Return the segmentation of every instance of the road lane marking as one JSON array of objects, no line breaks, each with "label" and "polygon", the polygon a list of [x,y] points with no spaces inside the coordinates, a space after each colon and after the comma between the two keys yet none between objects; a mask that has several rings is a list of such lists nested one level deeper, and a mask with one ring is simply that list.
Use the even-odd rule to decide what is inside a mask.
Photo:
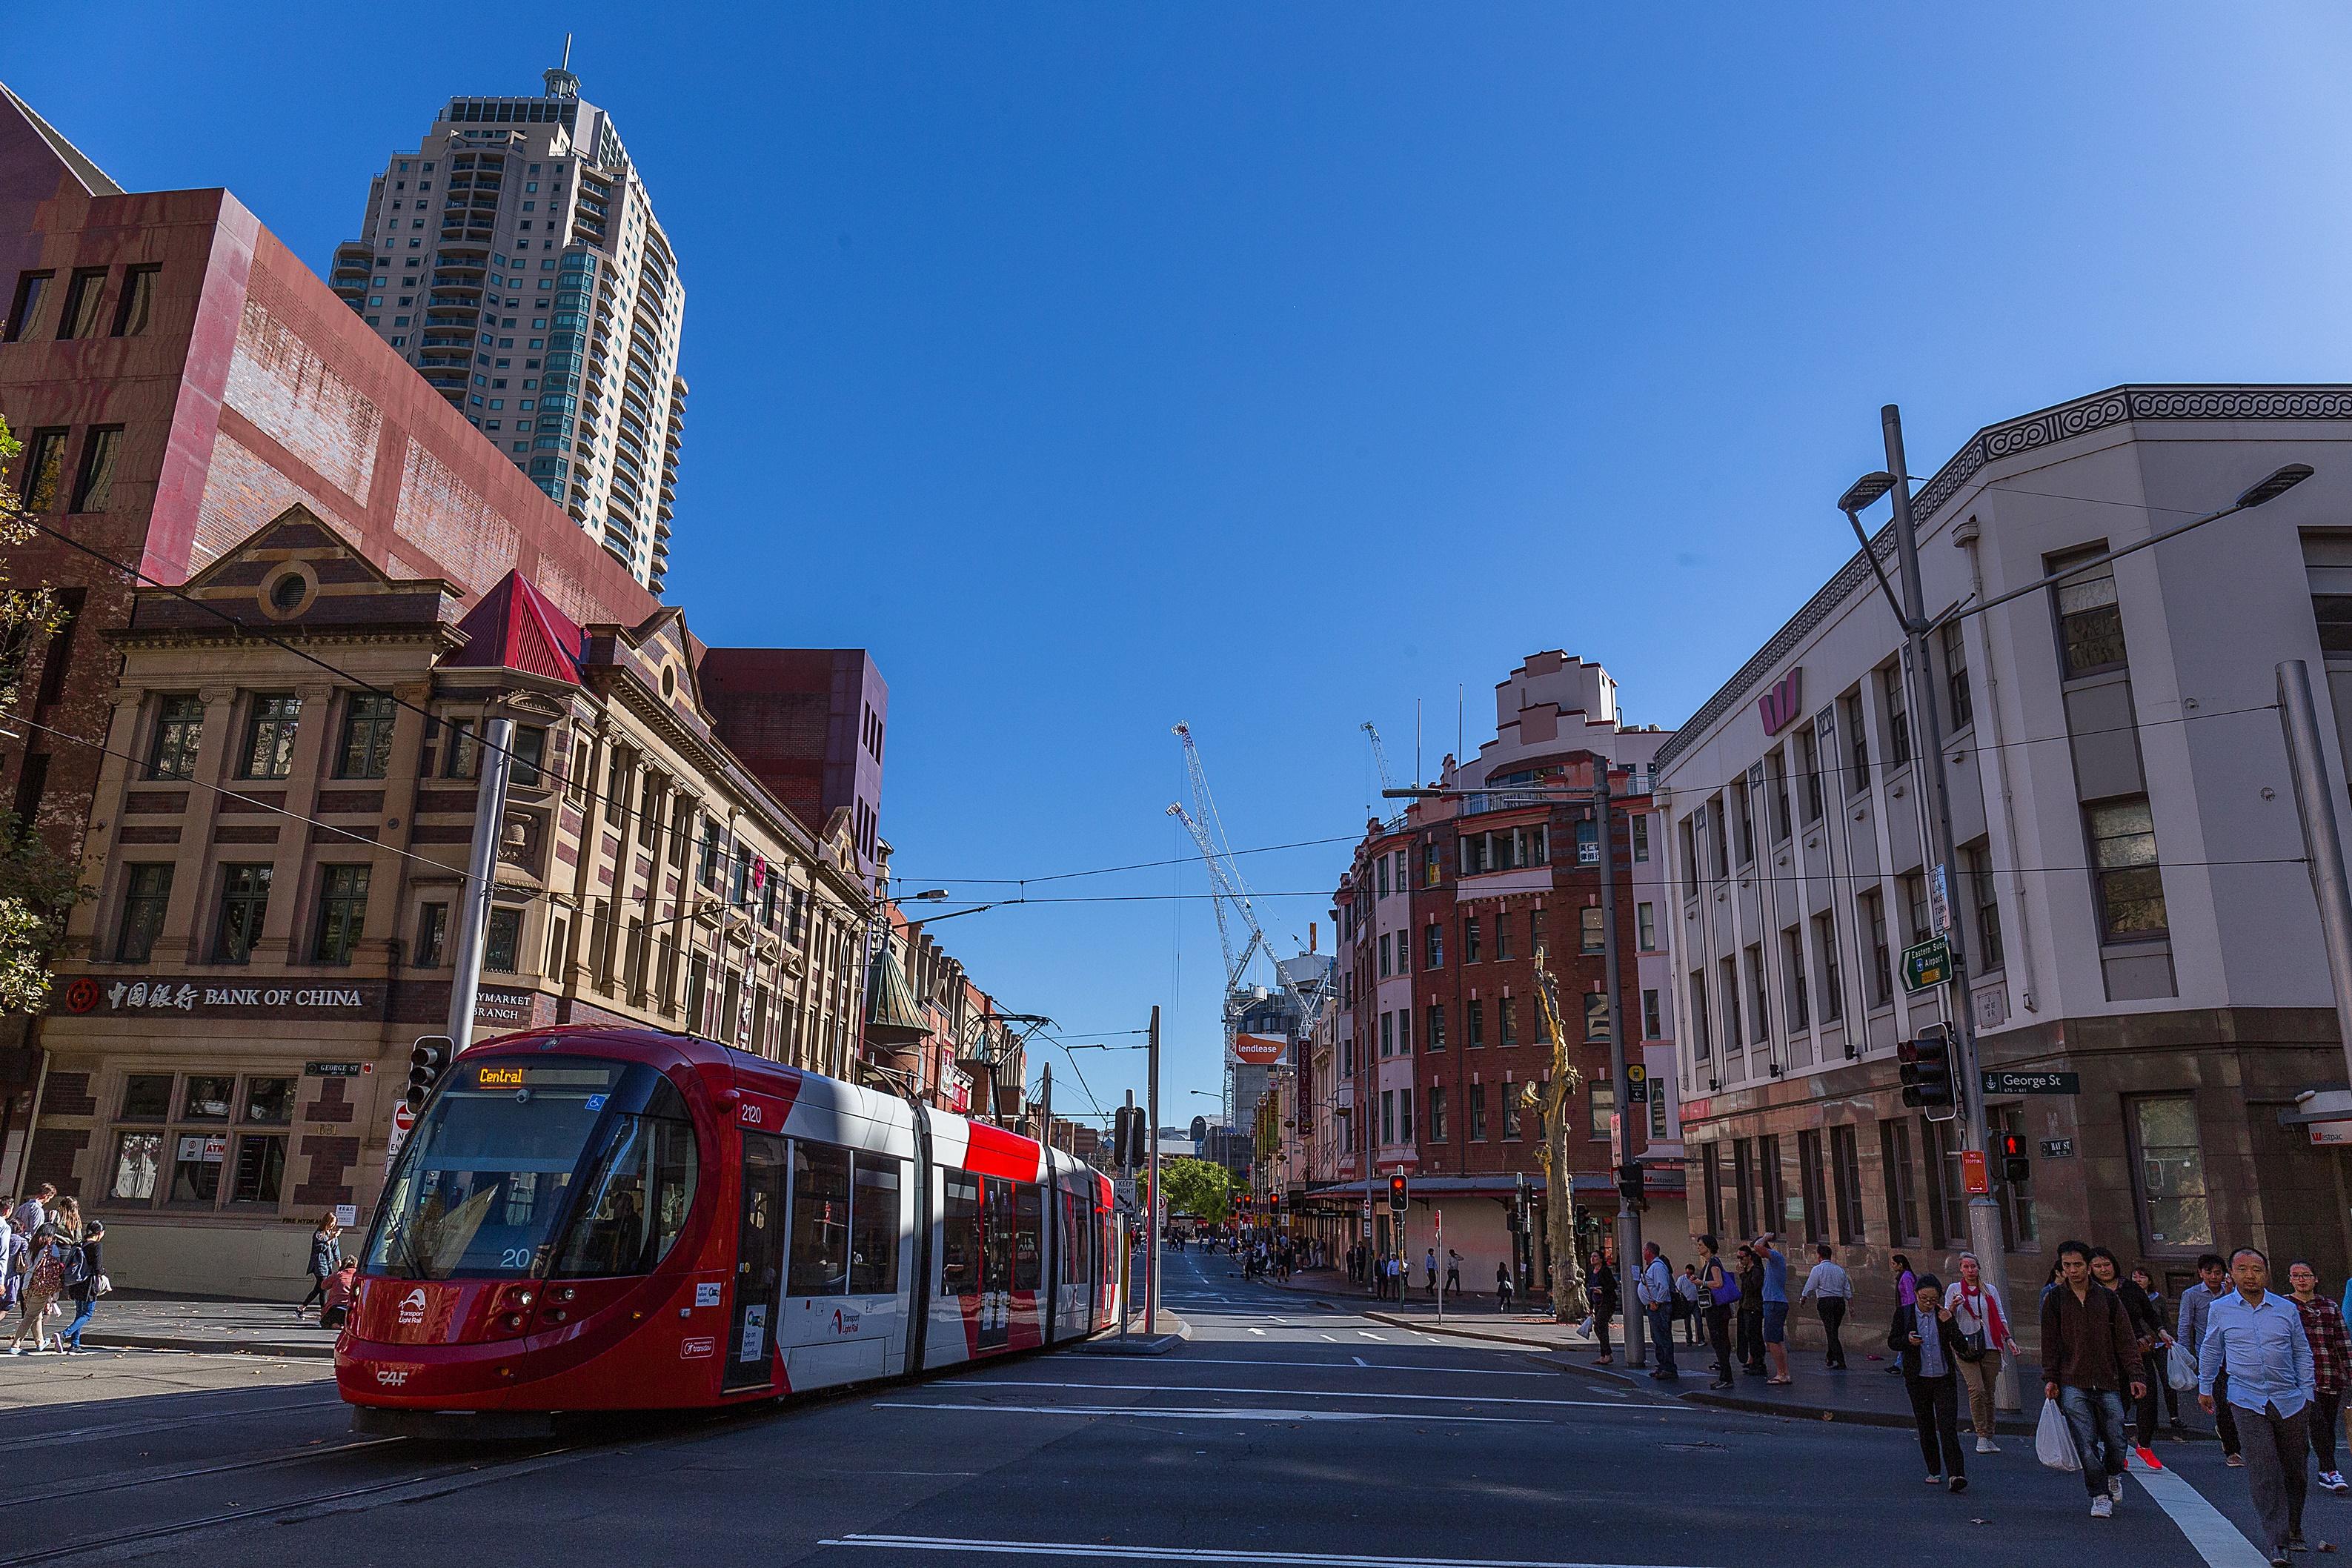
[{"label": "road lane marking", "polygon": [[1266,1334],[1267,1331],[1262,1328],[1253,1327],[1247,1331],[1254,1335],[1263,1336]]},{"label": "road lane marking", "polygon": [[[1542,1398],[1501,1395],[1410,1394],[1360,1390],[1321,1391],[1298,1388],[1274,1388],[1214,1385],[1112,1384],[992,1378],[970,1381],[975,1386],[1060,1389],[1091,1391],[1282,1395],[1324,1399],[1389,1400],[1471,1405],[1490,1403],[1549,1407],[1619,1409],[1618,1405],[1598,1400]],[[1663,1411],[1693,1409],[1678,1404],[1649,1407]]]},{"label": "road lane marking", "polygon": [[1324,1342],[1336,1343],[1339,1342],[1335,1335],[1328,1333],[1323,1333],[1319,1336]]},{"label": "road lane marking", "polygon": [[2269,1558],[2189,1481],[2173,1469],[2148,1470],[2135,1465],[2130,1472],[2175,1524],[2210,1568],[2265,1568]]},{"label": "road lane marking", "polygon": [[1360,1337],[1381,1342],[1387,1342],[1385,1336],[1368,1330],[1359,1330],[1358,1332]]},{"label": "road lane marking", "polygon": [[1358,1365],[1369,1370],[1456,1376],[1477,1375],[1558,1380],[1562,1374],[1552,1368],[1478,1368],[1444,1364],[1366,1363],[1352,1356],[1349,1362],[1297,1359],[1209,1357],[1186,1352],[1169,1360],[1168,1366],[1241,1365],[1321,1371],[1351,1371]]},{"label": "road lane marking", "polygon": [[1368,1367],[1369,1363],[1359,1354],[1350,1358],[1354,1364],[1359,1367]]},{"label": "road lane marking", "polygon": [[855,1533],[819,1541],[821,1546],[1053,1557],[1133,1560],[1241,1565],[1297,1565],[1301,1568],[1656,1568],[1653,1565],[1573,1563],[1548,1560],[1443,1558],[1406,1556],[1388,1552],[1363,1554],[1232,1550],[1219,1549]]},{"label": "road lane marking", "polygon": [[977,1403],[877,1401],[876,1408],[908,1408],[1062,1416],[1130,1416],[1162,1419],[1352,1423],[1396,1421],[1487,1424],[1543,1425],[1551,1423],[1526,1417],[1485,1417],[1408,1412],[1325,1411],[1268,1407],[1065,1405],[1024,1405]]}]

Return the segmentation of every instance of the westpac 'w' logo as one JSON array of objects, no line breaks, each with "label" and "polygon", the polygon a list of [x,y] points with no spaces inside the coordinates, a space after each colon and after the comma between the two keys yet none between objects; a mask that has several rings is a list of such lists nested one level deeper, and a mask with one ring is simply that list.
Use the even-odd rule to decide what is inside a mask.
[{"label": "westpac 'w' logo", "polygon": [[1759,700],[1758,709],[1768,735],[1776,734],[1794,721],[1801,710],[1801,668],[1791,670],[1765,692]]}]

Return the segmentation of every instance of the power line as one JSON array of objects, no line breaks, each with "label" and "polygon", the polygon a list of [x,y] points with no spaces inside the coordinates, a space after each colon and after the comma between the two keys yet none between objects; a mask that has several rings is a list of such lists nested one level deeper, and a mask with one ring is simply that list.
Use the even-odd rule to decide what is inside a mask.
[{"label": "power line", "polygon": [[[1105,868],[1024,878],[1000,877],[935,877],[893,876],[893,881],[958,884],[1032,885],[1113,874],[1128,871],[1197,863],[1200,856],[1194,855]],[[1357,842],[1360,836],[1339,835],[1331,837],[1231,851],[1234,856],[1263,854],[1298,848]]]}]

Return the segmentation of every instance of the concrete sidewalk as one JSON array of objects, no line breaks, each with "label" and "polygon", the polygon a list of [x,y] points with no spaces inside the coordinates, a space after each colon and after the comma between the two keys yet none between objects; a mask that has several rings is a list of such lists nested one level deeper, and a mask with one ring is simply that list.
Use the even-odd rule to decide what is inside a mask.
[{"label": "concrete sidewalk", "polygon": [[[231,1300],[174,1298],[150,1292],[121,1291],[104,1297],[81,1339],[90,1348],[129,1348],[331,1359],[337,1331],[317,1328],[312,1317],[297,1321],[289,1303]],[[61,1328],[69,1318],[52,1320],[51,1328]]]}]

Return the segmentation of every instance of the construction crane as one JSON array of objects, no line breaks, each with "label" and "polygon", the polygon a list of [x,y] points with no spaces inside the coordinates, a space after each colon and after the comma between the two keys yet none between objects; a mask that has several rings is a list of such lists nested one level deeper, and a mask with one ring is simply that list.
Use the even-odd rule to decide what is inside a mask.
[{"label": "construction crane", "polygon": [[[1189,814],[1180,803],[1169,805],[1168,814],[1182,823],[1202,856],[1208,873],[1225,966],[1224,1024],[1226,1060],[1224,1121],[1232,1128],[1237,1108],[1231,1103],[1234,1037],[1245,1006],[1243,983],[1255,956],[1262,951],[1274,968],[1277,984],[1286,992],[1298,1010],[1301,1038],[1312,1032],[1331,989],[1328,976],[1318,976],[1309,986],[1301,987],[1276,956],[1255,915],[1246,884],[1236,864],[1210,791],[1197,747],[1188,724],[1180,721],[1172,729],[1183,747],[1192,807]],[[1234,922],[1237,921],[1244,935],[1240,951],[1235,952]]]},{"label": "construction crane", "polygon": [[1381,787],[1384,792],[1394,787],[1391,773],[1380,733],[1372,722],[1365,721],[1360,727],[1369,737]]}]

